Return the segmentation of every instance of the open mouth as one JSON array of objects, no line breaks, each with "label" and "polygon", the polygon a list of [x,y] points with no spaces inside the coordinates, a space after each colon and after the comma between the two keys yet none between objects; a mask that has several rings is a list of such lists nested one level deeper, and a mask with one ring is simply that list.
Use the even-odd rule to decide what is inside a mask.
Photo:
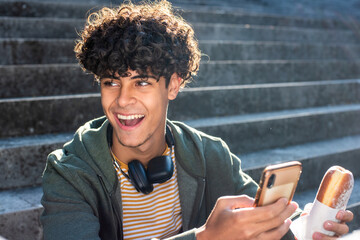
[{"label": "open mouth", "polygon": [[145,115],[138,115],[140,114],[132,115],[125,115],[117,114],[117,118],[118,118],[120,123],[125,126],[130,127],[135,126],[141,122],[144,119]]}]

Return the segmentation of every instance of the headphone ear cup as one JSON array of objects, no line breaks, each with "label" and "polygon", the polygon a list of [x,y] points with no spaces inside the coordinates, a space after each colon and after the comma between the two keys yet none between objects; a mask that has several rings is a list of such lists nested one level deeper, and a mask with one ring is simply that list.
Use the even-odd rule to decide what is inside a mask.
[{"label": "headphone ear cup", "polygon": [[128,171],[130,180],[138,192],[141,192],[145,194],[148,194],[153,191],[153,187],[151,183],[149,182],[145,169],[141,163],[141,162],[137,160],[132,160],[128,165]]},{"label": "headphone ear cup", "polygon": [[170,156],[161,156],[154,158],[150,161],[149,162],[147,168],[147,178],[150,183],[163,183],[167,181],[171,178],[173,174],[174,166],[172,159]]}]

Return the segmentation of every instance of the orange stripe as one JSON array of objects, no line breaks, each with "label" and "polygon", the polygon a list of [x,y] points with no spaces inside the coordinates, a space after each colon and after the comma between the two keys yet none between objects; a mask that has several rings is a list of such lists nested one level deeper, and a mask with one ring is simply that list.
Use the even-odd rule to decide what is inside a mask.
[{"label": "orange stripe", "polygon": [[128,194],[126,191],[122,193],[123,198],[126,200],[138,202],[139,200],[142,201],[153,201],[163,197],[169,195],[168,192],[170,192],[170,194],[176,194],[176,189],[170,188],[172,189],[168,189],[164,188],[166,189],[161,189],[161,191],[157,191],[146,196],[145,196],[142,194],[137,192]]},{"label": "orange stripe", "polygon": [[148,202],[152,203],[155,202],[160,203],[167,199],[175,197],[173,196],[178,194],[174,193],[174,192],[169,193],[165,192],[158,196],[155,195],[156,198],[151,199],[151,198],[144,199],[134,198],[125,194],[123,196],[124,202],[127,201],[130,203],[137,204]]},{"label": "orange stripe", "polygon": [[[158,219],[154,219],[154,216],[150,215],[142,216],[128,216],[126,221],[123,222],[126,223],[126,227],[131,225],[134,224],[138,225],[142,225],[149,222],[155,223],[159,221],[163,221],[164,218],[166,218],[170,220],[176,219],[176,221],[181,220],[180,215],[178,215],[175,217],[171,217],[171,213],[164,215],[158,216]],[[169,216],[170,215],[170,218]]]},{"label": "orange stripe", "polygon": [[124,212],[125,212],[125,209],[128,210],[127,213],[124,213],[124,217],[125,216],[130,215],[140,215],[138,214],[146,215],[148,213],[152,213],[154,215],[156,214],[163,215],[162,212],[166,210],[169,210],[173,208],[173,206],[164,207],[162,206],[158,206],[158,209],[162,209],[161,211],[157,211],[156,209],[149,211],[149,209],[139,209],[141,208],[131,211],[129,211],[128,209],[124,208]]},{"label": "orange stripe", "polygon": [[[143,220],[140,224],[142,225],[153,224],[157,222],[161,222],[166,223],[172,222],[174,219],[169,219],[168,217],[164,216],[165,217],[157,218],[155,222],[154,219],[151,219],[144,221]],[[139,226],[139,222],[138,222],[133,221],[129,223],[125,226],[128,228],[131,228],[133,226]],[[176,222],[176,220],[178,221],[179,219],[175,219]]]},{"label": "orange stripe", "polygon": [[[144,239],[157,237],[158,238],[170,237],[179,232],[182,225],[181,211],[177,180],[177,171],[175,161],[174,151],[171,151],[168,146],[164,154],[171,155],[174,165],[174,173],[171,179],[165,183],[157,184],[153,184],[154,188],[153,192],[147,195],[137,192],[133,185],[129,181],[114,164],[117,174],[117,176],[121,184],[121,188],[123,211],[123,221],[124,235],[125,239]],[[127,172],[127,167],[118,160],[118,164],[123,168],[123,171]]]},{"label": "orange stripe", "polygon": [[[172,228],[168,228],[164,229],[161,227],[155,227],[157,228],[152,228],[153,231],[158,231],[158,235],[160,233],[164,233],[170,230]],[[140,229],[136,231],[135,230],[136,234],[143,234],[141,233],[145,234],[144,233],[146,234],[149,231],[147,230],[142,228],[138,228]],[[133,235],[135,235],[134,233]],[[143,235],[145,236],[147,235]]]}]

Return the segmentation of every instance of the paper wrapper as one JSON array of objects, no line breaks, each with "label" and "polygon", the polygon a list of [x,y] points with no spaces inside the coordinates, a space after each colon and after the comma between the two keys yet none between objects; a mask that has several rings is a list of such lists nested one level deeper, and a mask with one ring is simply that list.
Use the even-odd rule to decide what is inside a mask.
[{"label": "paper wrapper", "polygon": [[335,209],[323,204],[315,199],[311,209],[308,215],[302,216],[293,222],[290,227],[292,231],[298,240],[312,240],[312,236],[314,232],[318,232],[323,233],[329,236],[334,236],[334,232],[327,231],[323,227],[325,221],[330,220],[336,222],[340,222],[336,219],[336,215],[340,209]]}]

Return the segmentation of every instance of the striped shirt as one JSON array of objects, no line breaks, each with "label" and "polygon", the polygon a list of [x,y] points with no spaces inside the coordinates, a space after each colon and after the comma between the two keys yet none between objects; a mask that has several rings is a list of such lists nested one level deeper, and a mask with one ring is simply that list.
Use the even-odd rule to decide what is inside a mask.
[{"label": "striped shirt", "polygon": [[174,166],[174,170],[173,175],[170,180],[160,184],[153,184],[154,188],[152,192],[146,195],[137,191],[127,178],[121,172],[120,167],[128,175],[128,166],[117,159],[115,155],[113,154],[115,160],[114,164],[121,187],[123,214],[123,232],[125,240],[132,239],[139,239],[164,238],[172,236],[178,233],[182,226],[181,210],[180,203],[177,179],[177,173],[175,161],[174,147],[172,147],[172,152],[168,146],[163,154],[164,155],[171,155]]}]

